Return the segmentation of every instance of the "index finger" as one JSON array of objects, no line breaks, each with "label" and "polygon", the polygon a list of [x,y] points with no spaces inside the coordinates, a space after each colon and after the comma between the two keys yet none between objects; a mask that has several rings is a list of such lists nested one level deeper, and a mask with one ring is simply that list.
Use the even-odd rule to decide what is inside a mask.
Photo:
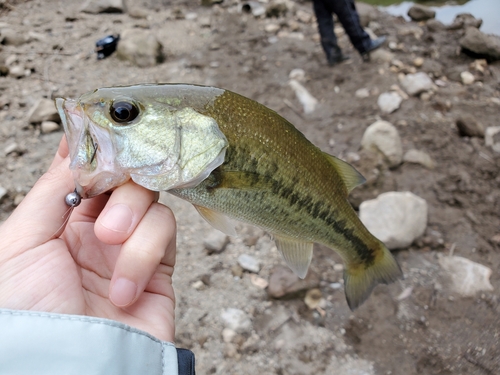
[{"label": "index finger", "polygon": [[94,231],[98,239],[107,244],[115,245],[125,242],[131,235],[153,202],[157,201],[159,193],[148,190],[138,185],[131,181],[128,182],[115,189],[112,193],[104,208],[97,219],[95,223]]}]

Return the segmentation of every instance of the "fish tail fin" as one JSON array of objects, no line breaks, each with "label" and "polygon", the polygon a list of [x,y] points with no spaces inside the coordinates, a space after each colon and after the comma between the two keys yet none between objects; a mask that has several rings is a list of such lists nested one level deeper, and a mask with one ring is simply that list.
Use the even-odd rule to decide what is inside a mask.
[{"label": "fish tail fin", "polygon": [[368,297],[376,285],[380,283],[388,284],[404,277],[403,276],[401,269],[394,257],[382,242],[379,242],[380,247],[377,251],[377,255],[373,263],[368,265],[362,263],[358,264],[346,264],[344,271],[344,285],[347,302],[351,310],[355,309],[363,303]]}]

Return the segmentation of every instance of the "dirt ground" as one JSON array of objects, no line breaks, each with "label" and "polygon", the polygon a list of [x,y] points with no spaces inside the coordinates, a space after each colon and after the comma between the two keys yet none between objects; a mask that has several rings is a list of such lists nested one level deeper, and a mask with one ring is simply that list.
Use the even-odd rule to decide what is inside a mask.
[{"label": "dirt ground", "polygon": [[[353,313],[348,309],[340,283],[339,258],[330,250],[317,245],[310,272],[318,277],[323,301],[320,310],[309,310],[301,295],[279,301],[269,297],[266,290],[254,284],[251,273],[234,276],[238,255],[249,253],[264,264],[257,277],[268,280],[274,266],[284,265],[271,239],[259,229],[240,225],[240,237],[232,238],[223,253],[208,255],[202,240],[213,231],[188,204],[167,195],[163,200],[174,209],[179,223],[178,262],[174,281],[177,295],[177,345],[195,351],[198,374],[460,374],[491,375],[500,373],[500,155],[486,146],[483,138],[460,137],[454,121],[468,113],[485,126],[498,126],[500,87],[500,62],[488,64],[484,72],[473,71],[477,82],[467,86],[454,80],[458,73],[468,70],[474,59],[460,53],[458,41],[464,30],[430,32],[427,27],[373,11],[371,29],[402,47],[392,51],[402,65],[380,61],[363,63],[343,34],[339,43],[352,60],[333,68],[326,66],[313,18],[297,20],[298,10],[312,15],[311,2],[296,2],[284,18],[256,18],[240,11],[242,3],[227,1],[219,5],[203,8],[194,0],[137,2],[148,15],[145,19],[132,18],[127,14],[86,14],[79,12],[80,1],[37,0],[22,2],[1,2],[0,25],[27,36],[31,31],[31,41],[17,46],[1,45],[0,62],[16,59],[30,74],[17,79],[9,75],[0,77],[0,185],[8,191],[0,203],[0,219],[4,221],[50,163],[63,131],[44,134],[27,120],[27,114],[38,98],[75,97],[99,87],[154,82],[178,82],[220,86],[261,102],[285,117],[321,149],[336,156],[361,155],[354,163],[370,182],[352,192],[351,201],[355,206],[386,191],[410,191],[428,201],[428,227],[424,235],[408,248],[395,252],[406,279],[388,286],[378,286],[368,301]],[[98,62],[92,48],[98,38],[135,26],[151,29],[164,46],[167,61],[152,68],[138,68],[113,56]],[[426,151],[436,162],[435,170],[407,162],[390,170],[360,152],[362,132],[377,119],[384,119],[397,126],[405,151],[414,148]],[[491,268],[493,290],[465,299],[451,292],[437,258],[451,252]],[[424,65],[416,70],[430,73],[444,82],[430,97],[409,97],[394,114],[382,114],[377,105],[378,95],[398,83],[398,73],[409,68],[416,57],[424,58]],[[298,67],[306,72],[305,88],[321,102],[318,110],[306,116],[288,83],[288,73]],[[221,311],[230,307],[241,309],[250,316],[253,328],[230,340],[223,340]],[[270,23],[281,27],[276,39],[264,29]],[[372,94],[364,99],[355,97],[356,89],[367,88]],[[16,142],[18,148],[7,155],[4,150]],[[412,292],[406,299],[397,298],[404,290]],[[198,17],[173,17],[194,12]]]}]

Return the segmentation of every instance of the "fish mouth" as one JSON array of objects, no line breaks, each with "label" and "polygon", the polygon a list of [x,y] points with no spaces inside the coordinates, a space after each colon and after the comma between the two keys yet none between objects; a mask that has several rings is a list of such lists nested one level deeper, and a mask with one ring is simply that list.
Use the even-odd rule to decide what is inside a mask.
[{"label": "fish mouth", "polygon": [[76,100],[61,98],[55,98],[56,107],[61,119],[68,144],[70,160],[70,167],[75,183],[77,193],[84,199],[94,197],[126,182],[131,177],[114,168],[114,160],[116,153],[106,129],[95,124],[85,115],[85,111],[81,104]]},{"label": "fish mouth", "polygon": [[56,98],[55,101],[56,107],[59,114],[68,143],[68,147],[70,152],[70,157],[73,161],[74,151],[78,150],[79,134],[84,127],[83,111],[76,101],[74,100],[62,98]]}]

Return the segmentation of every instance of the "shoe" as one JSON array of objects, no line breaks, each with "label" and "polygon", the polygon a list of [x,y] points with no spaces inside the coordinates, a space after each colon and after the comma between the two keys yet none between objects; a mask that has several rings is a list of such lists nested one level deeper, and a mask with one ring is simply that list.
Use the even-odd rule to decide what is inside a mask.
[{"label": "shoe", "polygon": [[370,45],[362,54],[361,52],[361,56],[364,62],[366,62],[370,61],[370,52],[375,50],[382,46],[385,42],[387,37],[383,36],[373,40],[371,40]]},{"label": "shoe", "polygon": [[329,56],[327,56],[328,64],[330,66],[334,66],[340,63],[349,59],[350,59],[350,56],[346,55],[345,55],[340,51],[337,53],[333,53]]},{"label": "shoe", "polygon": [[340,48],[336,45],[332,45],[329,49],[325,48],[325,51],[329,67],[330,66],[334,66],[340,63],[349,59],[350,59],[350,57],[346,55],[343,54]]}]

